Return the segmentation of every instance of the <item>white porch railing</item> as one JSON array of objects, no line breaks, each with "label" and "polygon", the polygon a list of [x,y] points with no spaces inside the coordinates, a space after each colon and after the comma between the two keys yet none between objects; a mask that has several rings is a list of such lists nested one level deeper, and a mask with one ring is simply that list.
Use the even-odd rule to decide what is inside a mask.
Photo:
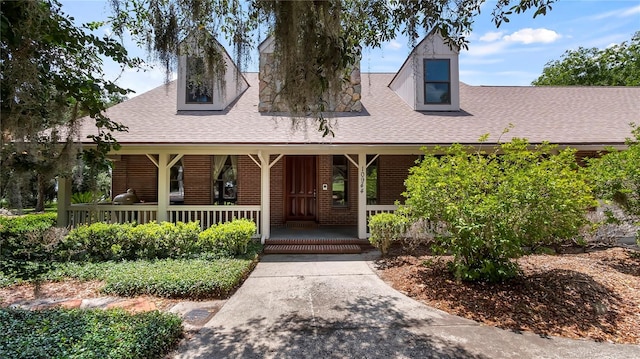
[{"label": "white porch railing", "polygon": [[368,224],[370,217],[377,214],[382,213],[393,213],[397,210],[398,206],[394,205],[368,205],[366,206],[367,230],[367,237],[370,236],[370,230]]},{"label": "white porch railing", "polygon": [[74,227],[85,224],[90,224],[98,222],[111,223],[124,223],[128,222],[147,223],[157,219],[157,213],[158,209],[157,205],[148,205],[144,204],[130,205],[76,204],[71,204],[67,212],[68,216],[68,221],[67,226]]},{"label": "white porch railing", "polygon": [[[81,225],[99,222],[110,223],[117,223],[136,222],[142,224],[157,220],[158,206],[150,204],[116,205],[88,204],[72,204],[68,211],[68,226],[72,228]],[[203,230],[215,224],[243,218],[251,220],[256,223],[257,230],[255,234],[260,235],[261,215],[260,206],[208,205],[209,206],[175,205],[167,207],[167,222],[186,222],[199,221]]]},{"label": "white porch railing", "polygon": [[168,221],[173,222],[181,221],[184,222],[199,221],[203,230],[215,224],[231,221],[234,219],[245,219],[252,220],[256,225],[257,230],[256,234],[260,235],[261,221],[261,209],[260,205],[250,206],[220,205],[197,206],[191,205],[174,205],[168,207],[167,212]]}]

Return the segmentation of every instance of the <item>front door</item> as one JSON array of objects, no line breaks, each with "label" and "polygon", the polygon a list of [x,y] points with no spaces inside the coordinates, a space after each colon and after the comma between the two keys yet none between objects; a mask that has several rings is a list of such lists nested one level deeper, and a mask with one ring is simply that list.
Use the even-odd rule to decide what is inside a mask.
[{"label": "front door", "polygon": [[315,221],[317,212],[316,189],[316,156],[287,156],[285,163],[285,200],[286,220],[303,221]]}]

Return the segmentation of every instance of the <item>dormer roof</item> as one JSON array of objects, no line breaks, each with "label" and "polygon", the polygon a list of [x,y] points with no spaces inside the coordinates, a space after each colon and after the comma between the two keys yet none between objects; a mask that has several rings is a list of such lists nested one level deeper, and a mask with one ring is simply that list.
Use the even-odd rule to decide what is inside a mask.
[{"label": "dormer roof", "polygon": [[[187,78],[187,67],[188,57],[203,58],[204,54],[199,55],[197,54],[183,55],[179,56],[178,63],[178,77],[177,84],[179,89],[177,92],[177,111],[208,111],[215,110],[220,111],[225,109],[239,97],[249,86],[248,82],[224,47],[216,39],[212,39],[213,44],[222,55],[225,68],[224,78],[220,79],[214,79],[212,85],[212,95],[210,101],[201,103],[188,101]],[[181,45],[189,41],[189,36],[181,44]]]},{"label": "dormer roof", "polygon": [[[433,30],[416,45],[388,85],[412,110],[426,111],[460,111],[460,106],[458,48],[454,46],[450,47],[442,36],[437,31]],[[444,94],[440,94],[445,88],[449,88]],[[427,67],[438,71],[427,71]],[[441,72],[448,67],[448,73]],[[435,95],[440,95],[443,99],[438,101],[439,97]],[[429,91],[441,91],[435,94]]]}]

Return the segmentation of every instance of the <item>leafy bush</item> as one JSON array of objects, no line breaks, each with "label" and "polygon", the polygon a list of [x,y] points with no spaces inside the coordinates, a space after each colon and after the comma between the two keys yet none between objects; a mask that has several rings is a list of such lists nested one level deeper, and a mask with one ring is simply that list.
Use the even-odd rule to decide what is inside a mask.
[{"label": "leafy bush", "polygon": [[20,216],[0,216],[0,235],[2,238],[13,237],[18,237],[27,233],[38,232],[43,232],[47,229],[55,225],[57,220],[57,213],[45,213],[43,214],[32,214]]},{"label": "leafy bush", "polygon": [[132,234],[133,224],[111,224],[99,222],[89,225],[85,225],[79,226],[69,232],[68,236],[63,241],[58,256],[58,260],[70,260],[83,261],[87,260],[96,261],[104,261],[118,259],[134,259],[138,246],[137,242]]},{"label": "leafy bush", "polygon": [[107,260],[128,259],[180,258],[192,255],[198,251],[197,244],[200,228],[198,222],[185,223],[179,222],[175,224],[167,222],[159,223],[153,222],[141,225],[128,224],[116,224],[96,223],[78,227],[70,232],[63,242],[63,246],[60,252],[62,259],[103,261]]},{"label": "leafy bush", "polygon": [[155,311],[132,315],[120,310],[69,310],[61,309],[37,311],[10,309],[0,309],[0,327],[4,329],[0,339],[0,357],[5,358],[131,358],[156,358],[163,357],[176,346],[183,333],[181,322],[178,316]]},{"label": "leafy bush", "polygon": [[380,249],[383,256],[386,256],[393,241],[399,240],[406,231],[407,223],[407,218],[400,215],[388,213],[381,213],[375,215],[370,218],[369,225],[371,235],[369,240],[372,245]]},{"label": "leafy bush", "polygon": [[428,218],[434,223],[434,249],[441,253],[451,253],[454,257],[450,267],[457,278],[464,280],[482,280],[498,281],[515,276],[518,270],[517,265],[512,259],[523,255],[523,246],[553,245],[577,235],[581,227],[587,223],[585,215],[587,209],[595,204],[583,173],[579,171],[575,162],[574,151],[567,149],[554,154],[555,147],[547,144],[540,145],[531,150],[528,141],[515,138],[511,143],[505,143],[496,148],[494,153],[473,152],[472,148],[456,144],[446,149],[436,149],[445,153],[442,157],[436,156],[435,152],[427,152],[420,165],[411,169],[406,184],[406,206],[401,210],[413,218]]},{"label": "leafy bush", "polygon": [[179,258],[191,256],[198,251],[197,245],[198,237],[201,231],[200,227],[198,222],[191,222],[187,223],[179,222],[175,224],[164,222],[160,224],[153,222],[147,224],[135,226],[132,230],[132,236],[137,243],[138,247],[135,257],[151,259],[160,258]]},{"label": "leafy bush", "polygon": [[25,278],[36,277],[47,269],[46,261],[52,258],[55,249],[67,232],[66,230],[54,227],[57,217],[55,213],[33,214],[21,216],[0,216],[0,272],[15,278]]},{"label": "leafy bush", "polygon": [[[609,152],[600,158],[589,160],[589,170],[590,178],[594,185],[594,192],[597,197],[606,200],[614,201],[624,209],[627,214],[636,216],[640,216],[640,127],[632,124],[632,133],[635,138],[628,138],[626,142],[628,149],[623,151],[618,151],[614,149],[609,149]],[[640,230],[637,237],[638,244],[640,242]]]},{"label": "leafy bush", "polygon": [[240,254],[245,254],[247,251],[247,246],[256,231],[256,226],[254,222],[246,219],[236,219],[231,222],[224,223],[213,226],[202,232],[199,237],[199,244],[203,251],[215,253],[228,256],[234,256]]},{"label": "leafy bush", "polygon": [[74,262],[60,264],[57,269],[47,273],[46,280],[62,280],[66,278],[73,278],[81,280],[101,280],[107,282],[101,291],[106,294],[123,296],[152,295],[173,298],[201,298],[224,297],[240,285],[253,268],[256,262],[256,251],[252,257],[245,259],[235,259],[225,258],[212,261],[201,259],[167,259],[152,261],[143,260],[133,261],[91,263],[80,263]]}]

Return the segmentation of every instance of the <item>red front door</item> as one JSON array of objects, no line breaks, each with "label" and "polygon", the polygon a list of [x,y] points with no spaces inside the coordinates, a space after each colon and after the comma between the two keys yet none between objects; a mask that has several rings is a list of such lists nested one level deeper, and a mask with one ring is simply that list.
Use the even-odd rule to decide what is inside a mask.
[{"label": "red front door", "polygon": [[286,220],[305,221],[315,221],[317,212],[316,189],[316,156],[287,156],[285,163],[285,200]]}]

